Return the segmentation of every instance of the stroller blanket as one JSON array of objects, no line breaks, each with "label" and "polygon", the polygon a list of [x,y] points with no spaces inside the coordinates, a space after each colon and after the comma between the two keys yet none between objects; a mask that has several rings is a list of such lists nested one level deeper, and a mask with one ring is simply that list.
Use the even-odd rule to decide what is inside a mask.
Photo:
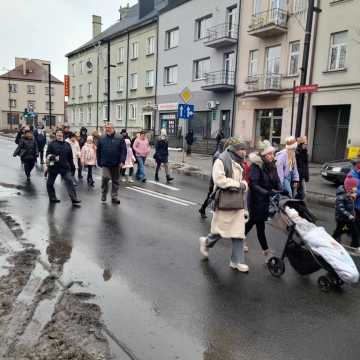
[{"label": "stroller blanket", "polygon": [[319,227],[295,214],[296,210],[288,208],[286,208],[286,212],[295,224],[295,228],[303,240],[312,250],[316,254],[322,257],[334,270],[343,281],[347,283],[355,283],[359,281],[359,273],[354,262],[343,246],[330,236],[323,227]]}]

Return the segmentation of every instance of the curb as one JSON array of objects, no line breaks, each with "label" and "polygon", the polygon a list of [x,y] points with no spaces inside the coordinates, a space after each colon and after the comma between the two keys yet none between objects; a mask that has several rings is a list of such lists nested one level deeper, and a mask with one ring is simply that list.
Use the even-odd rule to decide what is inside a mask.
[{"label": "curb", "polygon": [[[210,174],[207,174],[201,171],[201,169],[197,167],[179,163],[169,162],[169,166],[171,170],[175,173],[182,175],[189,176],[193,176],[199,178],[203,180],[210,181]],[[317,192],[307,191],[306,195],[306,199],[310,204],[320,205],[325,207],[334,208],[336,200],[335,196],[318,193]],[[154,159],[148,158],[145,165],[151,168],[156,168],[156,163]]]}]

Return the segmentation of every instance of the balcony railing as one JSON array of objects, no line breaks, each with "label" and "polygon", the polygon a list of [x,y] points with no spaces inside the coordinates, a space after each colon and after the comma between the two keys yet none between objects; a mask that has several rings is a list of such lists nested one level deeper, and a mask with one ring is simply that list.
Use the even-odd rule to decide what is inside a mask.
[{"label": "balcony railing", "polygon": [[260,97],[267,96],[275,96],[280,95],[282,90],[291,89],[292,86],[290,82],[285,80],[281,74],[264,74],[266,75],[249,76],[247,82],[248,86],[248,90],[247,92],[249,96],[256,96]]},{"label": "balcony railing", "polygon": [[224,23],[210,28],[207,31],[207,35],[205,39],[205,44],[206,46],[214,48],[230,46],[237,43],[238,35],[238,29],[237,24]]},{"label": "balcony railing", "polygon": [[249,34],[260,37],[264,36],[269,36],[278,35],[279,33],[283,33],[287,31],[287,26],[288,14],[286,10],[278,8],[274,8],[267,11],[258,13],[252,16],[251,24],[249,28]]},{"label": "balcony railing", "polygon": [[201,87],[205,90],[220,91],[229,91],[234,89],[235,83],[235,72],[233,71],[221,70],[222,71],[211,72],[206,74],[205,79],[205,85]]}]

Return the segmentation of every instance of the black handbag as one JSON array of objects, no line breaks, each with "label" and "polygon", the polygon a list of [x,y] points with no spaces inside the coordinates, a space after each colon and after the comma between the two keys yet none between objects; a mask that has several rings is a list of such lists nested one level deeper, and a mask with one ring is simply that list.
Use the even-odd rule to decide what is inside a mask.
[{"label": "black handbag", "polygon": [[216,190],[215,197],[215,210],[231,211],[236,210],[241,210],[245,208],[244,194],[244,190],[240,188],[232,188],[222,189],[220,188]]}]

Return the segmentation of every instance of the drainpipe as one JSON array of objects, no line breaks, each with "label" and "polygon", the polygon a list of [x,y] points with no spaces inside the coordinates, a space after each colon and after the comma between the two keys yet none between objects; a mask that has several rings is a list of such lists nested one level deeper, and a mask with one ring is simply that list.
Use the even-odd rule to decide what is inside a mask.
[{"label": "drainpipe", "polygon": [[[157,26],[156,45],[156,55],[155,53],[156,58],[155,77],[155,95],[154,93],[155,99],[155,104],[157,104],[157,98],[158,92],[157,94],[158,88],[158,72],[159,56],[158,58],[159,50],[159,24],[160,18],[161,17],[157,16]],[[156,117],[157,111],[158,110],[154,109],[154,117],[153,128],[154,140],[155,142],[156,123]]]},{"label": "drainpipe", "polygon": [[235,70],[234,85],[233,101],[232,116],[232,120],[230,132],[230,134],[232,137],[234,133],[236,114],[236,109],[237,93],[237,89],[238,69],[239,49],[240,49],[239,44],[240,30],[240,26],[241,6],[241,0],[239,0],[238,9],[238,24],[237,37],[238,39],[236,47],[236,53]]},{"label": "drainpipe", "polygon": [[130,34],[131,33],[127,32],[127,52],[126,56],[127,58],[126,77],[126,89],[125,108],[125,128],[127,131],[128,125],[128,100],[129,96],[128,92],[129,82],[129,55],[130,41],[130,37],[129,39]]}]

